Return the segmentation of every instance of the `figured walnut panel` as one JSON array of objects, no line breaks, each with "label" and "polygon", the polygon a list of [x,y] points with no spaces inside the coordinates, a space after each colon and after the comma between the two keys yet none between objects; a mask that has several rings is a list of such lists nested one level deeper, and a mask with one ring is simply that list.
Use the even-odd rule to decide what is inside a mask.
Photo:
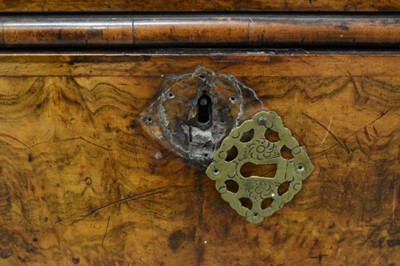
[{"label": "figured walnut panel", "polygon": [[[400,77],[398,71],[400,57],[396,55],[270,54],[259,53],[224,55],[101,55],[97,56],[49,55],[24,56],[2,55],[0,61],[0,265],[52,265],[120,265],[124,264],[143,265],[316,265],[395,265],[400,259]],[[301,144],[305,146],[316,168],[294,200],[258,226],[248,223],[224,202],[202,169],[166,150],[140,127],[138,117],[161,88],[162,75],[189,73],[199,64],[225,74],[232,74],[255,91],[270,109],[276,111]]]},{"label": "figured walnut panel", "polygon": [[132,0],[128,1],[124,0],[32,0],[28,1],[20,0],[2,0],[0,3],[0,10],[4,12],[108,12],[114,12],[171,11],[395,11],[400,9],[400,4],[398,1],[384,0],[284,0],[249,0],[245,1],[227,0],[201,0],[197,1],[163,0],[154,1],[146,0]]}]

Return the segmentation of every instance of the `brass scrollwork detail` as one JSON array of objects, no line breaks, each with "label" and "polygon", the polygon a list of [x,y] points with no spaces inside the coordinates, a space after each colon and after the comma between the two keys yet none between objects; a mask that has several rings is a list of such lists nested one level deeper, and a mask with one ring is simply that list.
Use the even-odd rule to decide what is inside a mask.
[{"label": "brass scrollwork detail", "polygon": [[[206,173],[211,179],[216,181],[216,188],[224,200],[229,202],[230,206],[252,223],[259,223],[280,209],[287,203],[292,200],[295,194],[299,192],[302,187],[302,181],[311,174],[314,168],[304,147],[300,147],[298,141],[291,135],[291,131],[283,125],[281,118],[273,111],[261,111],[250,120],[245,121],[238,127],[233,129],[229,135],[224,139],[220,147],[215,154],[214,160],[207,169]],[[259,165],[271,164],[276,166],[276,173],[272,176],[258,176],[254,175],[246,176],[241,172],[242,166],[248,163]],[[268,139],[265,134],[271,130],[279,135],[277,139]],[[282,149],[287,149],[291,151],[290,158],[283,158]],[[289,186],[284,193],[280,192],[279,187],[285,184]],[[234,184],[236,189],[230,188],[230,184]]]}]

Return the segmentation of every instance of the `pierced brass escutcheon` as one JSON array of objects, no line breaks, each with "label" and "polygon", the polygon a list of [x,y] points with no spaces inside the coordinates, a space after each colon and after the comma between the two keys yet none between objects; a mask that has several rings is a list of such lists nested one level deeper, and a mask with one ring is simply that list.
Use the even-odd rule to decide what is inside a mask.
[{"label": "pierced brass escutcheon", "polygon": [[[292,200],[295,194],[299,192],[302,187],[302,181],[311,174],[314,168],[304,147],[300,147],[298,141],[291,135],[291,131],[283,125],[281,118],[273,111],[260,111],[251,120],[247,120],[238,127],[234,128],[231,132],[223,141],[220,147],[215,154],[214,160],[207,169],[206,173],[211,179],[216,181],[216,188],[226,202],[242,216],[246,217],[248,221],[255,224],[260,222],[280,209],[287,203]],[[253,164],[257,166],[268,165],[275,167],[275,173],[271,176],[244,175],[244,165]],[[269,136],[270,131],[277,133],[274,138]]]}]

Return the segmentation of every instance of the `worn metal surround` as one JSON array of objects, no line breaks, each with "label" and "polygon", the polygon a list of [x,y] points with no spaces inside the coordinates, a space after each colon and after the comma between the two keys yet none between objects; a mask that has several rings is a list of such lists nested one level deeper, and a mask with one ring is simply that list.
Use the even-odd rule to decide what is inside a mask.
[{"label": "worn metal surround", "polygon": [[[207,175],[216,182],[216,188],[224,200],[229,202],[230,206],[252,223],[259,223],[280,209],[287,203],[292,200],[294,196],[302,187],[302,181],[311,174],[314,168],[304,147],[300,147],[298,141],[292,137],[290,130],[284,127],[281,118],[273,111],[261,111],[250,120],[245,121],[242,125],[232,130],[228,137],[224,139],[214,158],[214,162],[207,169]],[[253,176],[245,177],[242,172],[242,168],[248,162],[256,165],[267,164],[276,165],[276,174],[272,176]],[[271,130],[277,132],[280,140],[267,140],[266,133]],[[282,152],[287,148],[292,152],[289,157]],[[288,186],[286,192],[281,189],[284,185]]]},{"label": "worn metal surround", "polygon": [[141,115],[141,120],[145,129],[167,148],[184,158],[204,166],[208,166],[221,142],[229,133],[232,129],[264,107],[263,103],[256,95],[254,91],[230,75],[222,74],[199,66],[191,73],[166,77],[163,83],[161,92]]},{"label": "worn metal surround", "polygon": [[[226,201],[241,215],[246,217],[251,223],[259,223],[266,217],[271,215],[292,199],[295,194],[301,189],[303,179],[307,177],[313,170],[313,166],[305,150],[291,135],[290,130],[284,127],[281,118],[274,112],[266,111],[262,101],[258,98],[253,90],[240,82],[233,76],[218,73],[199,66],[194,72],[165,78],[161,92],[141,115],[141,120],[145,129],[151,134],[164,146],[184,158],[204,166],[208,166],[207,175],[216,182],[216,187]],[[268,171],[263,170],[259,175],[251,174],[247,177],[243,173],[248,162],[253,164],[249,170],[254,173],[254,169],[257,165],[270,164],[276,167],[276,172],[267,176]],[[265,134],[272,130],[279,135],[279,139],[269,139]],[[291,153],[289,157],[283,155],[285,149]],[[254,118],[241,123],[249,118],[255,114]],[[286,185],[288,191],[283,191]]]}]

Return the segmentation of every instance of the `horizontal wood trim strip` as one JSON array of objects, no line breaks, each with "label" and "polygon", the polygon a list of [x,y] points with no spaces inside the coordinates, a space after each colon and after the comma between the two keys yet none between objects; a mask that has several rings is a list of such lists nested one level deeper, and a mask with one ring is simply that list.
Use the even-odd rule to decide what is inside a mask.
[{"label": "horizontal wood trim strip", "polygon": [[389,0],[355,0],[351,1],[345,0],[265,0],[248,0],[244,1],[228,0],[209,1],[209,0],[188,1],[174,0],[159,0],[155,1],[149,0],[68,0],[64,1],[56,0],[15,0],[11,1],[0,1],[0,10],[3,12],[111,12],[109,11],[118,12],[179,11],[353,11],[393,11],[400,10],[400,2]]},{"label": "horizontal wood trim strip", "polygon": [[357,15],[297,14],[239,15],[171,15],[101,16],[43,16],[5,17],[0,20],[0,46],[5,47],[43,47],[66,46],[95,47],[118,47],[122,46],[135,47],[175,47],[179,46],[224,47],[230,46],[257,47],[299,47],[340,46],[363,47],[369,46],[382,47],[399,47],[400,41],[400,17],[395,15],[375,15],[371,16]]},{"label": "horizontal wood trim strip", "polygon": [[0,77],[63,76],[88,77],[93,76],[117,76],[121,77],[148,76],[159,78],[165,75],[173,75],[195,68],[199,65],[238,77],[255,77],[261,75],[272,77],[279,77],[344,76],[370,76],[399,77],[400,53],[358,54],[343,54],[327,53],[319,54],[315,53],[307,54],[302,53],[296,54],[276,54],[259,52],[261,53],[205,54],[122,54],[82,54],[78,55],[60,54],[48,54],[26,55],[20,54],[16,55],[8,54],[0,55]]}]

